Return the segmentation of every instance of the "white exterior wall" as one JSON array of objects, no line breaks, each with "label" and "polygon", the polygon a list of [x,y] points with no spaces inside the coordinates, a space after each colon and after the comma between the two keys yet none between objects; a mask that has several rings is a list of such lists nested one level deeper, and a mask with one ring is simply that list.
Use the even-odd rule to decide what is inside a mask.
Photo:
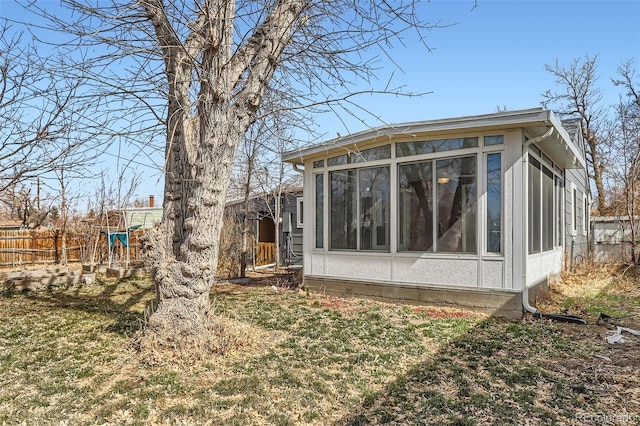
[{"label": "white exterior wall", "polygon": [[[535,138],[546,162],[553,162],[553,169],[568,188],[575,175],[583,176],[586,165],[580,139],[573,140],[567,131],[549,110],[532,109],[473,117],[466,117],[405,124],[374,129],[323,143],[298,152],[293,152],[283,157],[286,161],[305,165],[305,217],[309,223],[304,232],[304,274],[308,276],[392,283],[402,283],[471,288],[500,289],[510,292],[517,292],[547,280],[549,276],[559,273],[563,266],[564,248],[571,243],[565,237],[553,242],[561,246],[548,251],[529,255],[527,216],[528,212],[528,165],[522,157],[525,140]],[[466,155],[477,154],[477,254],[397,252],[398,224],[397,164],[401,163]],[[390,248],[388,253],[364,251],[329,251],[329,170],[353,168],[390,165]],[[481,147],[405,157],[383,160],[340,166],[313,169],[313,161],[338,155],[401,141],[413,141],[461,137],[478,137]],[[502,150],[502,254],[484,253],[486,242],[486,153]],[[324,249],[315,249],[315,185],[314,172],[322,172],[324,176]],[[483,135],[504,135],[504,145],[483,148]],[[561,213],[567,220],[570,212],[564,199]],[[568,230],[572,223],[565,220],[564,230]]]},{"label": "white exterior wall", "polygon": [[552,276],[558,274],[562,271],[563,261],[563,248],[553,250],[527,256],[527,286],[529,288],[541,283],[545,283]]}]

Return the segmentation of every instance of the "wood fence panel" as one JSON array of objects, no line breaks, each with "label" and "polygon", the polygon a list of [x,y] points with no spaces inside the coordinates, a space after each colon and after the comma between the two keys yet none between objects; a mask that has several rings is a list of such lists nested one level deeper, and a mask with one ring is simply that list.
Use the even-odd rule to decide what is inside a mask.
[{"label": "wood fence panel", "polygon": [[[0,267],[20,267],[44,264],[54,264],[62,261],[62,237],[59,230],[0,230]],[[101,234],[96,247],[97,234],[78,231],[69,231],[66,238],[67,248],[67,262],[83,262],[90,263],[96,248],[98,253],[95,259],[99,264],[102,258],[107,259],[108,250],[106,238]],[[133,231],[130,236],[130,261],[138,261],[141,256],[141,245],[138,241],[143,231]]]}]

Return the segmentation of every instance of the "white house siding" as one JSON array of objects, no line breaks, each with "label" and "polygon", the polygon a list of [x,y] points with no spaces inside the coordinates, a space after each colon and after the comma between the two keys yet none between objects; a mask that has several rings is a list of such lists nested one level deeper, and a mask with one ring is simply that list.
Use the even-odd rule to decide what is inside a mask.
[{"label": "white house siding", "polygon": [[304,269],[305,273],[312,275],[317,275],[322,276],[327,274],[325,266],[325,261],[326,257],[324,253],[311,252],[309,255],[304,255]]},{"label": "white house siding", "polygon": [[527,263],[527,286],[530,288],[539,284],[545,283],[554,276],[558,274],[562,271],[563,263],[563,249],[555,249],[557,250],[548,251],[528,256]]},{"label": "white house siding", "polygon": [[326,275],[334,277],[380,281],[388,281],[392,280],[391,267],[392,260],[388,254],[366,254],[350,252],[330,252],[325,255],[326,269]]},{"label": "white house siding", "polygon": [[162,220],[163,211],[162,207],[150,207],[146,208],[134,208],[126,210],[127,222],[127,227],[138,226],[143,229],[151,228],[157,224]]},{"label": "white house siding", "polygon": [[507,284],[505,280],[504,275],[505,266],[503,261],[499,260],[494,260],[484,259],[482,262],[482,273],[481,282],[483,287],[500,289],[501,288],[507,288],[506,285]]},{"label": "white house siding", "polygon": [[476,287],[479,285],[478,278],[478,262],[477,258],[460,259],[411,257],[398,255],[395,259],[395,281],[428,285],[428,284],[454,286],[461,287]]}]

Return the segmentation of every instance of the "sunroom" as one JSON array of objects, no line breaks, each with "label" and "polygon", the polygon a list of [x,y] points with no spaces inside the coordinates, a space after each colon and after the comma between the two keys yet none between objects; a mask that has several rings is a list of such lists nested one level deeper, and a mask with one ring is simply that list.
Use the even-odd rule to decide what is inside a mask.
[{"label": "sunroom", "polygon": [[567,228],[566,202],[574,202],[565,195],[567,179],[585,176],[585,182],[570,183],[585,188],[586,173],[564,173],[568,169],[585,170],[584,154],[578,140],[572,138],[552,112],[540,108],[476,116],[401,124],[369,130],[285,154],[282,160],[304,168],[304,286],[330,293],[367,295],[380,298],[463,306],[518,317],[529,303],[530,291],[562,271]]}]

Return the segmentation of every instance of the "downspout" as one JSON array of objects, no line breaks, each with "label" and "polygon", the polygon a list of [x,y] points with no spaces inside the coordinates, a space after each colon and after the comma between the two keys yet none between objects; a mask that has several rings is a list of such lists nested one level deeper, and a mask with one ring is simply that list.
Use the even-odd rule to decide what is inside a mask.
[{"label": "downspout", "polygon": [[[523,226],[523,236],[522,240],[525,246],[522,252],[522,267],[523,271],[522,276],[522,304],[525,310],[535,315],[538,314],[538,310],[530,304],[527,283],[527,260],[528,248],[527,244],[528,240],[528,226]],[[523,144],[522,153],[523,162],[522,177],[522,193],[525,200],[527,200],[528,166],[528,149],[532,144],[541,142],[551,136],[554,131],[554,127],[552,126],[542,135],[532,139],[530,139]],[[527,208],[524,215],[527,219],[525,224],[528,224],[528,208]]]},{"label": "downspout", "polygon": [[293,170],[299,173],[304,175],[304,171],[306,170],[299,168],[299,167],[297,163],[292,163],[292,166]]}]

